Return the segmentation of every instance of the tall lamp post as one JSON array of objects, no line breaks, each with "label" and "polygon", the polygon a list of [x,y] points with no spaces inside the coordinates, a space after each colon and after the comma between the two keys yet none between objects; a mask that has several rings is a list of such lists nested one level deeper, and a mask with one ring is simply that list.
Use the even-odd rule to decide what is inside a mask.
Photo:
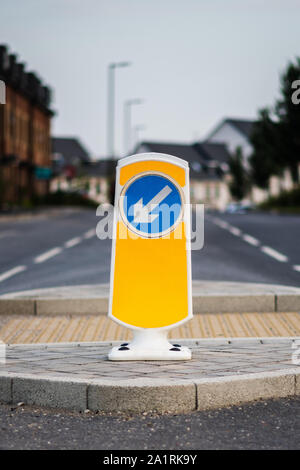
[{"label": "tall lamp post", "polygon": [[107,157],[114,157],[114,138],[115,110],[115,72],[116,68],[128,67],[132,64],[129,62],[118,62],[109,64],[108,69],[108,90],[107,113]]},{"label": "tall lamp post", "polygon": [[125,101],[124,104],[124,149],[125,155],[127,155],[131,148],[131,107],[135,105],[138,105],[143,103],[143,99],[134,98],[136,99],[130,99]]},{"label": "tall lamp post", "polygon": [[134,128],[134,140],[135,144],[137,144],[139,140],[139,134],[140,132],[145,130],[146,128],[146,126],[144,125],[136,125]]}]

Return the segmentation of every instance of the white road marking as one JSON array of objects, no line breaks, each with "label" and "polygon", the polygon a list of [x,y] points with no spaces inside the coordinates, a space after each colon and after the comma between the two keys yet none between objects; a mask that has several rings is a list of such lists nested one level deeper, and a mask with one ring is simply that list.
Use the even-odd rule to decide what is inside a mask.
[{"label": "white road marking", "polygon": [[212,221],[218,226],[229,231],[231,233],[236,236],[240,236],[242,233],[242,232],[239,228],[232,226],[228,223],[227,222],[217,218],[213,218]]},{"label": "white road marking", "polygon": [[242,234],[241,230],[235,227],[231,226],[229,226],[229,229],[228,229],[230,233],[236,236],[240,236]]},{"label": "white road marking", "polygon": [[[227,230],[232,234],[236,236],[241,236],[244,241],[254,246],[258,247],[262,244],[258,239],[242,232],[239,228],[232,226],[226,222],[221,219],[217,218],[213,218],[212,220],[215,225]],[[288,262],[288,257],[274,249],[270,247],[266,246],[262,246],[261,249],[262,252],[275,259],[280,262]],[[293,269],[300,272],[300,265],[294,265]]]},{"label": "white road marking", "polygon": [[264,253],[272,257],[278,261],[281,262],[286,262],[288,261],[288,257],[275,250],[270,247],[266,246],[264,246],[260,248]]},{"label": "white road marking", "polygon": [[56,247],[38,256],[34,259],[34,263],[37,264],[41,263],[53,257],[62,252],[62,248],[60,247]]},{"label": "white road marking", "polygon": [[258,246],[260,245],[260,241],[253,237],[247,234],[244,234],[242,238],[243,238],[243,240],[250,244],[254,246]]},{"label": "white road marking", "polygon": [[70,248],[78,244],[82,241],[82,238],[80,237],[76,237],[66,242],[64,245],[66,248]]},{"label": "white road marking", "polygon": [[[63,247],[55,247],[40,255],[34,258],[34,263],[39,264],[59,254],[63,251]],[[91,238],[96,235],[96,229],[91,229],[84,234],[83,237],[76,237],[64,243],[65,248],[70,248],[80,243],[83,238],[87,239]],[[20,265],[5,272],[0,275],[0,282],[4,281],[9,278],[28,269],[26,265]],[[0,238],[4,238],[6,236],[12,236],[17,232],[3,232],[0,234]]]},{"label": "white road marking", "polygon": [[[83,236],[73,237],[75,238],[71,239],[64,243],[64,247],[66,248],[70,248],[80,243],[83,239],[87,239],[91,238],[96,235],[96,230],[94,229],[90,229],[90,230],[86,232]],[[63,247],[56,247],[52,249],[51,249],[44,253],[38,256],[34,259],[34,263],[37,264],[41,263],[59,254],[63,251]]]},{"label": "white road marking", "polygon": [[293,268],[295,271],[300,272],[300,265],[294,265]]},{"label": "white road marking", "polygon": [[93,229],[91,229],[84,234],[84,238],[87,239],[89,239],[96,235],[96,231],[93,227]]},{"label": "white road marking", "polygon": [[26,270],[27,268],[26,266],[22,265],[20,266],[18,266],[0,275],[0,282],[1,282],[17,274]]},{"label": "white road marking", "polygon": [[226,222],[220,219],[214,218],[213,221],[216,225],[224,229],[228,229],[229,228],[229,224]]}]

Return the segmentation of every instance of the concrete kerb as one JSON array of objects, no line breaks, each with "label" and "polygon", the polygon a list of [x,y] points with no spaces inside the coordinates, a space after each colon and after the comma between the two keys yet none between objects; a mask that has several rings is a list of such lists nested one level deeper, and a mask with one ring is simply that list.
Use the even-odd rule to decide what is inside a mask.
[{"label": "concrete kerb", "polygon": [[277,398],[281,398],[300,394],[296,387],[296,382],[300,375],[300,369],[292,369],[289,371],[281,371],[262,373],[245,374],[240,376],[222,377],[214,379],[197,380],[195,383],[197,388],[197,410],[208,409],[212,409],[216,408],[236,405],[261,399]]},{"label": "concrete kerb", "polygon": [[114,381],[104,380],[92,380],[88,381],[75,378],[71,380],[61,377],[38,376],[31,374],[17,374],[0,372],[0,402],[10,404],[16,404],[20,402],[31,405],[80,411],[87,409],[104,412],[136,412],[181,413],[202,410],[213,409],[237,405],[262,399],[290,397],[300,395],[300,369],[292,368],[286,371],[266,372],[223,377],[199,379],[194,381],[167,380],[140,378]]},{"label": "concrete kerb", "polygon": [[[122,365],[126,370],[120,373],[116,364],[109,364],[105,357],[110,346],[119,342],[102,342],[53,344],[17,345],[9,346],[10,351],[7,363],[0,372],[0,402],[14,404],[21,402],[32,405],[81,411],[87,409],[104,412],[135,412],[180,413],[231,406],[262,399],[279,398],[300,395],[300,367],[289,365],[291,345],[300,337],[279,338],[248,338],[179,340],[184,344],[194,348],[194,370],[191,374],[192,363],[182,364],[182,371],[178,371],[178,364],[174,376],[174,364],[161,363],[157,364],[143,363]],[[212,353],[219,364],[218,368],[222,375],[210,375],[214,368],[210,371],[206,369],[207,360],[211,362]],[[246,365],[257,364],[257,372],[245,372],[238,364],[242,359]],[[155,377],[158,369],[163,370],[163,377]],[[96,367],[98,378],[90,375]],[[271,372],[269,366],[272,362],[276,364]],[[67,367],[68,359],[72,365],[72,370]],[[78,373],[77,367],[83,367],[82,372]],[[228,363],[232,372],[228,376]],[[200,360],[203,366],[197,369]]]},{"label": "concrete kerb", "polygon": [[[193,281],[193,308],[195,314],[207,313],[258,312],[277,312],[300,311],[300,288],[262,284],[227,282]],[[7,294],[0,296],[0,314],[37,315],[80,315],[107,314],[108,306],[108,296],[109,288],[108,284],[99,284],[41,289]]]}]

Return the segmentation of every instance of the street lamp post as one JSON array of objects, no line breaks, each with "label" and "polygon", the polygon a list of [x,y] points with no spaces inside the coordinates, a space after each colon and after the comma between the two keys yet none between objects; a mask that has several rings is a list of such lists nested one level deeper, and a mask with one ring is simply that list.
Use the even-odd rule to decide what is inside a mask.
[{"label": "street lamp post", "polygon": [[131,107],[135,105],[138,105],[143,103],[143,99],[134,98],[136,99],[132,99],[125,101],[124,106],[124,148],[125,156],[129,151],[130,153],[131,145]]},{"label": "street lamp post", "polygon": [[111,63],[108,67],[108,87],[107,110],[107,157],[114,157],[114,138],[115,110],[115,69],[125,67],[132,65],[128,62],[119,62],[117,63]]},{"label": "street lamp post", "polygon": [[145,130],[146,128],[146,126],[144,125],[136,125],[134,128],[134,140],[135,144],[137,144],[139,140],[139,134],[140,132]]}]

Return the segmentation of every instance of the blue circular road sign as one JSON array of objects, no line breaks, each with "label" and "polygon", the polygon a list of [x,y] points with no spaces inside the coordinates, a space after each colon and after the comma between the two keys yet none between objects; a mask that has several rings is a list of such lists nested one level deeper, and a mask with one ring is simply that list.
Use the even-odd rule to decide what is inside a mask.
[{"label": "blue circular road sign", "polygon": [[177,185],[167,177],[159,174],[144,174],[136,178],[124,188],[123,196],[120,200],[121,208],[121,213],[125,223],[132,231],[145,237],[158,237],[166,234],[175,228],[181,219],[183,210],[183,203],[181,191]]}]

